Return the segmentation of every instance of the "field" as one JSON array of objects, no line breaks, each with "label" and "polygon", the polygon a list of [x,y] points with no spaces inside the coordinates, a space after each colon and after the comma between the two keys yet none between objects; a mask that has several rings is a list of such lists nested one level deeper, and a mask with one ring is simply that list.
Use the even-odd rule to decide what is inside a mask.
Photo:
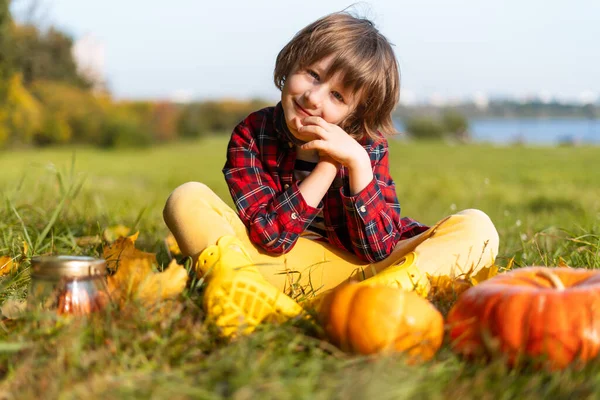
[{"label": "field", "polygon": [[[67,323],[59,318],[28,315],[0,323],[0,398],[155,398],[252,399],[265,398],[292,399],[504,398],[596,398],[600,388],[600,363],[592,363],[582,371],[569,370],[553,373],[529,370],[508,370],[501,362],[467,363],[452,354],[446,345],[431,363],[408,367],[401,356],[375,358],[348,356],[319,338],[319,327],[297,321],[280,327],[266,325],[253,334],[230,343],[219,338],[202,322],[201,289],[187,292],[175,312],[154,315],[136,307],[89,319]],[[102,248],[98,243],[83,245],[77,238],[99,235],[108,227],[121,224],[140,231],[137,247],[158,254],[159,260],[168,261],[164,241],[168,233],[160,215],[167,196],[178,185],[191,180],[204,182],[231,205],[231,201],[221,173],[225,155],[226,138],[208,139],[140,150],[104,151],[86,148],[4,151],[0,156],[0,186],[3,194],[0,223],[0,255],[25,258],[19,270],[1,278],[0,301],[25,298],[29,281],[28,256],[55,253],[101,256]],[[600,147],[496,147],[489,145],[450,146],[442,143],[394,143],[390,143],[392,171],[403,213],[429,225],[455,211],[467,208],[480,208],[492,218],[500,234],[500,252],[497,264],[503,268],[512,257],[516,266],[565,264],[575,267],[600,268]]]}]

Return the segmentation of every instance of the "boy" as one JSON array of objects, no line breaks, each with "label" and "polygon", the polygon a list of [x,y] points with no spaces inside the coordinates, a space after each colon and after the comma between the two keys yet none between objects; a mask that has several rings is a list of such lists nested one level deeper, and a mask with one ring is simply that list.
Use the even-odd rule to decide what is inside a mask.
[{"label": "boy", "polygon": [[[253,325],[269,314],[292,315],[299,312],[284,292],[296,298],[312,292],[328,290],[351,278],[370,284],[379,283],[427,292],[428,281],[424,273],[449,275],[492,265],[498,249],[498,235],[490,219],[480,210],[468,210],[446,217],[431,229],[409,218],[401,218],[394,182],[389,173],[389,155],[385,134],[394,132],[391,115],[399,96],[399,77],[396,59],[391,46],[370,21],[342,12],[326,16],[305,27],[282,49],[277,58],[274,75],[275,83],[282,93],[280,103],[251,114],[234,129],[228,148],[227,159],[223,172],[238,212],[234,212],[203,184],[194,182],[182,185],[171,194],[164,211],[165,220],[184,253],[197,258],[201,272],[230,270],[226,283],[208,283],[207,292],[219,294],[210,295],[208,310],[216,315],[218,325],[231,324],[231,333],[239,323]],[[262,304],[261,312],[251,314],[234,295],[244,292],[244,300]],[[234,273],[235,267],[244,267],[240,273]]]}]

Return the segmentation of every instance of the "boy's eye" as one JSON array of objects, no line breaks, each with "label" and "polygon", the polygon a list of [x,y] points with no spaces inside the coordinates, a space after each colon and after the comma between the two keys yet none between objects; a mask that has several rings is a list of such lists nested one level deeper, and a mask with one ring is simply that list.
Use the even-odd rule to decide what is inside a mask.
[{"label": "boy's eye", "polygon": [[307,73],[312,77],[317,80],[321,79],[320,78],[318,74],[314,71],[312,70],[308,70]]},{"label": "boy's eye", "polygon": [[344,102],[343,96],[339,93],[340,92],[335,91],[333,92],[332,93],[332,94],[338,101],[343,102]]}]

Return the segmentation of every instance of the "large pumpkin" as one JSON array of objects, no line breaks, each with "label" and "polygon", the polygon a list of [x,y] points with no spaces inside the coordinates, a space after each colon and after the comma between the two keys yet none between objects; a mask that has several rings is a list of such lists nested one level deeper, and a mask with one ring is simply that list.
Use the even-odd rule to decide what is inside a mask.
[{"label": "large pumpkin", "polygon": [[596,357],[600,348],[600,272],[586,269],[527,267],[502,274],[469,289],[463,293],[450,311],[447,319],[453,351],[468,357],[503,355],[511,366],[523,357],[554,369],[562,368],[576,361],[580,363]]},{"label": "large pumpkin", "polygon": [[349,283],[335,289],[324,298],[319,309],[320,319],[331,341],[343,350],[357,353],[368,354],[383,352],[406,352],[410,361],[426,360],[431,358],[440,347],[443,337],[443,317],[432,304],[415,293],[396,288],[384,286],[370,286],[354,283]]}]

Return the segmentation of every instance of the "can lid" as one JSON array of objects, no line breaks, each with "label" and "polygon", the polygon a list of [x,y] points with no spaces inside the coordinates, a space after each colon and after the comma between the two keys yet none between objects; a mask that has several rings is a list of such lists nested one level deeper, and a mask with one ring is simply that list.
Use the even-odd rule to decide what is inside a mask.
[{"label": "can lid", "polygon": [[48,278],[67,277],[79,277],[102,276],[107,274],[106,260],[83,256],[73,256],[57,255],[55,256],[41,256],[33,257],[31,261],[31,271],[32,277],[44,277]]}]

